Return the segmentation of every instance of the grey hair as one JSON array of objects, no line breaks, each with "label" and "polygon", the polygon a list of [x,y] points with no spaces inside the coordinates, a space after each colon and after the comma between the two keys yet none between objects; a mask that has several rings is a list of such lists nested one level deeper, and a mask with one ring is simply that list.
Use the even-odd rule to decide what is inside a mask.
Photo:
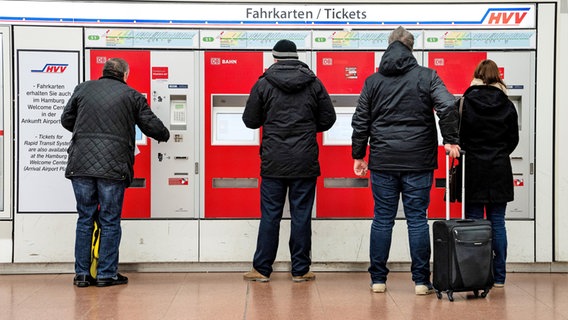
[{"label": "grey hair", "polygon": [[400,41],[401,42],[411,50],[413,49],[414,41],[414,37],[412,33],[411,33],[401,26],[399,26],[399,27],[390,33],[388,40],[389,46],[392,42],[396,41]]},{"label": "grey hair", "polygon": [[103,69],[103,76],[114,76],[119,78],[123,78],[125,73],[129,72],[129,66],[127,62],[123,59],[121,58],[111,58],[105,62]]}]

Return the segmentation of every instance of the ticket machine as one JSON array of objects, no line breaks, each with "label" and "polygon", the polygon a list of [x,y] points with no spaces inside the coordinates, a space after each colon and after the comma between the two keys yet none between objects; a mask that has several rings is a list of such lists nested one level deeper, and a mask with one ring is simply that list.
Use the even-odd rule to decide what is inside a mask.
[{"label": "ticket machine", "polygon": [[[241,119],[251,89],[258,79],[274,62],[271,52],[266,50],[278,40],[276,39],[265,45],[264,51],[208,51],[204,53],[205,65],[205,128],[204,132],[205,138],[205,218],[260,218],[260,159],[261,129],[248,129]],[[305,52],[299,52],[300,60],[305,61],[307,56]],[[284,215],[289,216],[287,204]]]},{"label": "ticket machine", "polygon": [[206,218],[260,218],[259,194],[260,178],[260,158],[259,154],[260,140],[260,131],[246,128],[242,120],[242,115],[250,90],[258,78],[264,72],[263,52],[233,51],[209,51],[204,53],[205,99],[204,112],[205,116],[204,133],[205,162],[204,166],[205,182],[204,190],[205,202],[205,210],[204,214]]},{"label": "ticket machine", "polygon": [[[134,178],[130,187],[126,190],[124,199],[122,217],[125,218],[149,218],[151,215],[150,203],[151,189],[151,160],[150,162],[152,144],[139,132],[138,133],[136,144],[139,152],[135,155],[134,172]],[[120,57],[124,59],[129,63],[130,73],[127,83],[148,98],[150,90],[150,51],[144,50],[91,50],[89,55],[85,55],[91,59],[88,64],[89,70],[87,73],[87,77],[92,80],[96,80],[102,76],[102,70],[105,63],[108,59],[115,57]]]},{"label": "ticket machine", "polygon": [[102,74],[102,68],[107,59],[114,57],[121,57],[129,63],[130,73],[127,83],[145,96],[153,111],[170,131],[170,140],[166,143],[160,143],[144,135],[140,129],[136,128],[136,147],[134,169],[134,179],[130,187],[126,190],[122,214],[123,218],[192,218],[197,217],[195,206],[197,197],[198,179],[197,148],[195,143],[196,129],[194,125],[196,93],[195,78],[195,55],[194,51],[134,50],[123,50],[105,49],[103,50],[90,50],[90,67],[88,75],[91,79],[98,79]]},{"label": "ticket machine", "polygon": [[[201,31],[201,48],[206,50],[203,54],[203,65],[204,133],[203,147],[204,151],[203,214],[204,218],[260,218],[260,150],[262,129],[249,129],[243,124],[242,117],[250,91],[258,79],[275,61],[270,51],[278,40],[286,38],[295,42],[298,50],[305,49],[309,33],[304,31],[292,31],[285,33],[273,31],[215,30]],[[306,54],[299,51],[300,59],[305,61]]]},{"label": "ticket machine", "polygon": [[[508,203],[506,215],[508,219],[526,219],[534,218],[532,192],[533,194],[534,174],[533,170],[534,158],[534,129],[533,125],[534,113],[535,53],[531,50],[533,33],[514,34],[510,35],[506,32],[478,33],[471,31],[472,36],[467,36],[473,39],[479,37],[497,39],[490,42],[484,42],[483,47],[491,46],[494,50],[462,51],[447,51],[425,52],[425,61],[428,66],[436,70],[452,94],[460,97],[469,86],[476,66],[482,59],[491,59],[497,63],[502,77],[507,86],[509,98],[517,109],[519,120],[519,144],[511,156],[513,171],[513,182],[515,193],[515,201]],[[429,211],[429,217],[434,218],[446,217],[443,200],[445,170],[443,149],[441,145],[438,160],[439,168],[435,173],[435,185],[432,191],[431,205]],[[459,204],[452,204],[452,218],[460,217]],[[510,51],[504,51],[504,45],[507,49],[512,45],[520,46],[526,50]],[[438,34],[444,32],[432,32],[427,38],[436,39]]]},{"label": "ticket machine", "polygon": [[[316,200],[317,218],[366,218],[373,217],[374,200],[372,195],[370,173],[363,177],[356,177],[353,171],[353,160],[351,154],[352,117],[358,102],[359,96],[367,77],[378,71],[381,58],[388,45],[389,31],[314,31],[315,62],[317,74],[324,84],[329,92],[333,102],[337,116],[337,120],[333,127],[322,135],[320,151],[320,159],[322,170],[322,176],[318,180]],[[418,51],[413,51],[418,63],[422,64],[422,53]],[[401,201],[398,208],[397,217],[405,217]],[[415,38],[421,40],[421,33],[415,31]],[[421,43],[417,40],[416,49],[421,49]]]},{"label": "ticket machine", "polygon": [[[450,93],[460,97],[469,86],[475,68],[480,61],[486,59],[486,52],[457,52],[430,52],[425,59],[425,65],[437,71]],[[438,168],[434,172],[434,185],[431,191],[430,205],[428,212],[429,218],[446,218],[445,200],[444,202],[446,176],[445,157],[445,150],[442,144],[443,140],[438,129],[438,140],[439,144],[438,151]],[[450,205],[451,218],[457,218],[461,217],[461,203],[453,202]]]},{"label": "ticket machine", "polygon": [[315,53],[317,74],[330,94],[337,116],[336,124],[329,130],[321,135],[320,160],[322,176],[317,182],[316,213],[317,218],[360,218],[373,216],[373,199],[370,187],[370,177],[356,177],[353,172],[353,160],[351,156],[351,136],[352,132],[351,121],[365,79],[375,71],[375,53],[367,51],[321,51]]},{"label": "ticket machine", "polygon": [[199,181],[198,147],[197,143],[199,135],[196,124],[196,109],[198,89],[196,84],[197,72],[197,60],[195,51],[151,51],[151,92],[148,98],[151,102],[153,111],[170,131],[170,140],[166,143],[157,143],[152,139],[151,168],[152,191],[151,196],[151,218],[198,218],[197,205]]}]

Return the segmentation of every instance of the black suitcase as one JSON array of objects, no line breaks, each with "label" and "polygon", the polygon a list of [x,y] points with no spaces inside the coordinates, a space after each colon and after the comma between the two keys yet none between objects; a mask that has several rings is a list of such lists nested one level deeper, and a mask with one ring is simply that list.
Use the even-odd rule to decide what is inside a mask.
[{"label": "black suitcase", "polygon": [[[458,292],[472,291],[475,297],[479,297],[479,291],[483,290],[481,297],[486,297],[493,285],[492,248],[492,231],[491,222],[487,220],[480,220],[464,219],[465,215],[462,204],[462,219],[450,219],[449,204],[448,179],[446,176],[446,220],[434,221],[433,226],[434,257],[433,262],[433,285],[438,299],[442,299],[442,293],[446,292],[449,300],[454,302],[453,293]],[[462,174],[462,197],[465,198],[464,187],[465,174]],[[446,168],[450,169],[448,157],[446,156]],[[465,162],[465,153],[461,160]]]}]

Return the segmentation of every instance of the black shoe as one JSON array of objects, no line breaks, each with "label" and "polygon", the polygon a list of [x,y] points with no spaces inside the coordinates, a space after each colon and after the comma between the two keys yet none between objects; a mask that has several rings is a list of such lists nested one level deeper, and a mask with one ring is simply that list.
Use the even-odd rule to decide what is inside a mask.
[{"label": "black shoe", "polygon": [[127,284],[128,282],[128,278],[118,273],[117,275],[111,278],[103,278],[97,279],[96,284],[97,287],[102,287],[118,285]]},{"label": "black shoe", "polygon": [[96,280],[92,277],[89,275],[76,275],[74,278],[73,283],[75,286],[80,287],[89,287],[90,285],[94,285],[96,284]]}]

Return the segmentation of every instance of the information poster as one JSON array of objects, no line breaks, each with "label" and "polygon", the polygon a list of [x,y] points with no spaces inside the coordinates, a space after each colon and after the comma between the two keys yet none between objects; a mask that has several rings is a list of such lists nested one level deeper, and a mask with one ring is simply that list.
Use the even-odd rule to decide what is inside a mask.
[{"label": "information poster", "polygon": [[33,51],[19,50],[18,55],[18,76],[17,133],[18,159],[17,163],[18,181],[18,212],[75,212],[75,199],[70,180],[66,179],[64,175],[67,161],[67,150],[70,141],[71,133],[62,127],[60,120],[63,110],[75,87],[79,82],[79,51]]}]

